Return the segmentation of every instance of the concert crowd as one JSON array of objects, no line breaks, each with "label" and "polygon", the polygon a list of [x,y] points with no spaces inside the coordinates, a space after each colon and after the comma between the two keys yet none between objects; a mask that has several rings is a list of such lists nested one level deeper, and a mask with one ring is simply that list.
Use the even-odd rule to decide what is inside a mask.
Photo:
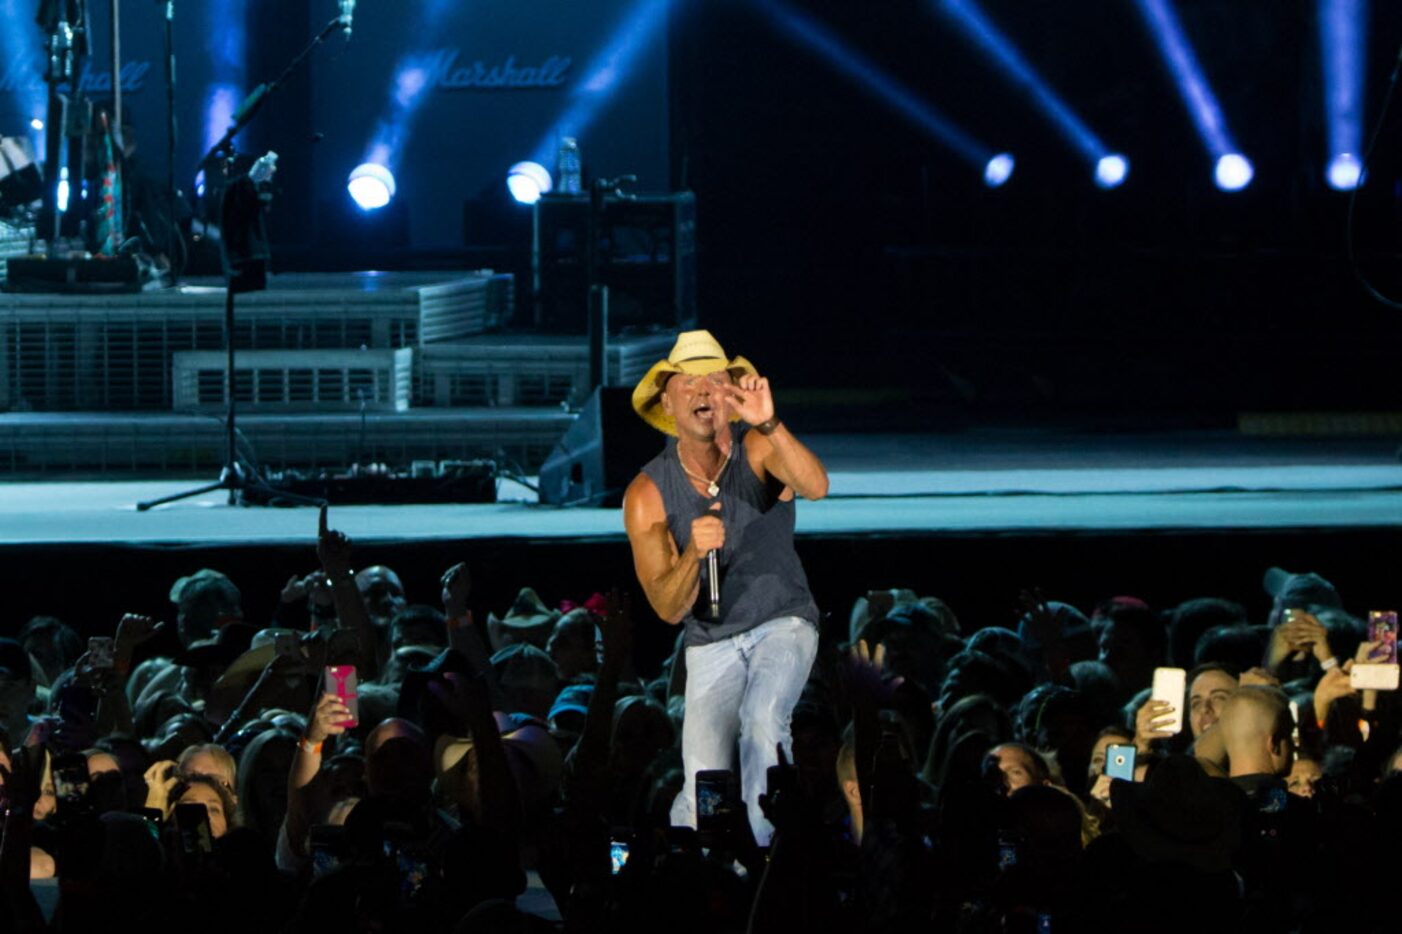
[{"label": "concert crowd", "polygon": [[[276,618],[259,627],[243,617],[239,585],[208,569],[173,582],[169,622],[114,612],[108,639],[85,642],[61,620],[40,616],[0,643],[0,757],[5,823],[0,852],[0,930],[19,932],[100,930],[303,931],[990,931],[1395,931],[1398,909],[1385,882],[1402,867],[1402,754],[1397,691],[1354,689],[1350,671],[1378,653],[1359,612],[1319,575],[1269,570],[1264,583],[1274,608],[1262,619],[1223,599],[1189,593],[1171,608],[1120,595],[1081,609],[1027,591],[1002,625],[973,625],[936,597],[905,589],[866,592],[825,621],[817,659],[792,718],[791,739],[758,802],[743,802],[726,775],[709,775],[694,828],[671,827],[670,808],[682,785],[685,651],[643,671],[632,653],[635,618],[626,587],[554,607],[527,588],[508,609],[473,607],[471,569],[461,563],[444,572],[440,594],[407,594],[389,567],[357,568],[350,540],[323,526],[312,572],[240,584],[283,588]],[[1186,670],[1179,702],[1150,699],[1157,668]]]}]

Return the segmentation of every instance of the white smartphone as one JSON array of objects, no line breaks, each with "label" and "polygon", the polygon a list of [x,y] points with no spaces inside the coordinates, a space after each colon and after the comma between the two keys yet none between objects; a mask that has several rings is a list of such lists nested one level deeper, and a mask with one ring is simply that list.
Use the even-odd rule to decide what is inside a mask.
[{"label": "white smartphone", "polygon": [[1355,690],[1369,689],[1374,690],[1392,691],[1399,689],[1399,665],[1383,663],[1355,663],[1350,670],[1350,685]]},{"label": "white smartphone", "polygon": [[1183,711],[1186,701],[1186,672],[1183,668],[1159,667],[1154,672],[1151,696],[1151,700],[1168,702],[1173,708],[1172,720],[1164,725],[1164,728],[1174,734],[1181,732],[1183,725]]}]

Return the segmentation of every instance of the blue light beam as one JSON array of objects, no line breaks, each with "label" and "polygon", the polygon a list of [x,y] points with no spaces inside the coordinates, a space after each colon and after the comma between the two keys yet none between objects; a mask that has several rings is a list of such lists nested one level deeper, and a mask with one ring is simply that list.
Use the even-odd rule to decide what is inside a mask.
[{"label": "blue light beam", "polygon": [[581,78],[574,86],[565,109],[539,141],[529,161],[545,165],[554,165],[553,157],[561,139],[567,136],[583,140],[587,131],[617,89],[629,76],[639,54],[646,49],[665,22],[672,0],[639,0],[627,13],[608,42],[588,65]]},{"label": "blue light beam", "polygon": [[203,135],[205,152],[214,147],[232,123],[232,116],[243,98],[246,86],[246,48],[247,44],[246,11],[247,0],[222,0],[207,7],[208,18],[205,51],[211,62],[211,82],[205,89],[203,97]]},{"label": "blue light beam", "polygon": [[1218,187],[1225,191],[1237,191],[1247,187],[1255,174],[1248,159],[1239,152],[1233,141],[1220,105],[1209,83],[1177,14],[1169,0],[1136,0],[1136,5],[1149,26],[1149,30],[1174,81],[1180,96],[1203,144],[1214,161],[1214,179]]},{"label": "blue light beam", "polygon": [[[397,168],[411,134],[416,117],[430,89],[435,56],[443,51],[415,50],[401,56],[396,63],[386,101],[364,153],[364,162]],[[441,36],[443,21],[456,6],[455,0],[428,0],[415,5],[415,20],[410,35],[436,37]]]},{"label": "blue light beam", "polygon": [[1317,18],[1321,51],[1328,148],[1326,178],[1329,186],[1337,190],[1349,190],[1361,183],[1362,115],[1367,44],[1368,0],[1317,0]]},{"label": "blue light beam", "polygon": [[1111,152],[1097,136],[1037,73],[1009,39],[969,0],[937,0],[937,8],[955,23],[973,43],[997,63],[1005,75],[1014,85],[1028,94],[1037,108],[1055,125],[1066,139],[1090,162],[1096,165]]},{"label": "blue light beam", "polygon": [[[784,33],[820,55],[844,74],[862,86],[882,102],[984,173],[986,178],[996,151],[975,139],[925,102],[911,90],[859,53],[846,45],[830,31],[811,18],[775,0],[762,0],[758,5]],[[1012,161],[1010,156],[1006,163],[1000,162],[992,174],[996,179],[1004,166],[1011,175]]]}]

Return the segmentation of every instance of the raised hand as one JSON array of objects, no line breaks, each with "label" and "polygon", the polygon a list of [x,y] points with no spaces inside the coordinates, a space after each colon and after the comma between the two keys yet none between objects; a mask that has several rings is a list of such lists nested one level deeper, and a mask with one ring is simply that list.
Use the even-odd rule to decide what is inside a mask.
[{"label": "raised hand", "polygon": [[1348,669],[1352,667],[1351,662],[1345,666],[1331,669],[1325,672],[1316,686],[1313,697],[1313,704],[1317,722],[1322,723],[1326,721],[1329,710],[1333,703],[1340,698],[1357,693],[1351,684]]},{"label": "raised hand", "polygon": [[160,760],[149,767],[144,774],[147,791],[145,807],[165,813],[169,807],[169,795],[179,782],[176,762],[169,760]]},{"label": "raised hand", "polygon": [[1142,704],[1136,713],[1134,745],[1141,754],[1147,754],[1150,750],[1152,741],[1171,737],[1175,734],[1164,727],[1174,719],[1174,706],[1167,701],[1151,699]]},{"label": "raised hand", "polygon": [[343,724],[350,719],[350,710],[336,694],[325,693],[319,700],[310,718],[304,735],[307,741],[316,744],[323,743],[328,737],[339,735],[345,732],[346,728]]},{"label": "raised hand", "polygon": [[472,585],[470,570],[465,562],[459,562],[443,573],[441,580],[441,598],[445,614],[450,621],[460,619],[468,613],[468,600]]},{"label": "raised hand", "polygon": [[285,584],[280,594],[280,602],[287,604],[292,604],[304,599],[309,595],[305,579],[294,574]]},{"label": "raised hand", "polygon": [[877,708],[891,704],[897,690],[905,680],[901,677],[887,678],[885,671],[885,644],[878,644],[873,653],[865,640],[860,640],[849,651],[841,672],[853,705]]},{"label": "raised hand", "polygon": [[333,579],[350,576],[351,571],[350,559],[351,553],[351,541],[345,534],[328,528],[328,507],[324,504],[320,507],[319,516],[317,551],[324,573]]},{"label": "raised hand", "polygon": [[760,425],[774,417],[775,413],[774,404],[768,379],[753,375],[744,375],[735,383],[722,385],[720,389],[730,409],[747,423],[753,426]]},{"label": "raised hand", "polygon": [[118,624],[116,634],[116,641],[120,644],[125,644],[133,647],[143,644],[158,635],[164,628],[165,623],[160,623],[148,616],[128,613],[123,615]]}]

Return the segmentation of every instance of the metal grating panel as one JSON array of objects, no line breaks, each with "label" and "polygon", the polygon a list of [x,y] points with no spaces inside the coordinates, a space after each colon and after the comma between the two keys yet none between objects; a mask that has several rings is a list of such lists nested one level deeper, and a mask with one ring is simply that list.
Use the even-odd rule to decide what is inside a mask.
[{"label": "metal grating panel", "polygon": [[[172,354],[222,348],[223,287],[188,285],[181,288],[135,295],[92,296],[0,293],[0,408],[23,411],[158,410],[172,406]],[[398,349],[417,345],[424,321],[483,319],[492,282],[504,277],[469,273],[384,274],[300,275],[277,277],[269,291],[239,296],[233,340],[240,350]]]},{"label": "metal grating panel", "polygon": [[[394,350],[253,350],[236,354],[233,395],[240,406],[256,410],[313,411],[408,411],[411,396],[413,349]],[[190,412],[219,412],[227,405],[226,356],[223,351],[184,351],[173,354],[173,401],[175,410]]]},{"label": "metal grating panel", "polygon": [[474,277],[442,286],[428,287],[421,290],[422,310],[419,335],[423,344],[456,340],[503,327],[510,321],[514,308],[514,277],[509,274],[496,274],[486,270]]},{"label": "metal grating panel", "polygon": [[[239,416],[240,432],[263,470],[343,468],[353,463],[383,463],[405,467],[415,460],[468,460],[485,457],[535,471],[575,418],[558,410],[494,409],[392,413],[294,414],[251,412]],[[37,477],[54,474],[200,476],[216,473],[223,459],[223,420],[213,416],[152,413],[13,413],[0,415],[0,475]]]}]

